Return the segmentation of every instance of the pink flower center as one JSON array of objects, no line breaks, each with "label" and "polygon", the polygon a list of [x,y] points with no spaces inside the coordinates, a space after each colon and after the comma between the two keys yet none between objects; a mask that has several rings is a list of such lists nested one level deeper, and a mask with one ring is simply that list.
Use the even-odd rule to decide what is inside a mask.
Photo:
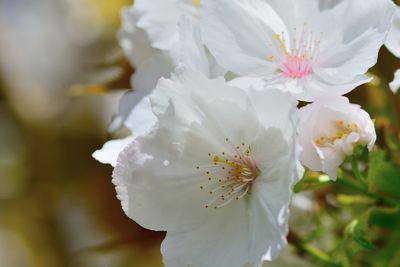
[{"label": "pink flower center", "polygon": [[[275,62],[284,76],[293,79],[302,79],[313,73],[313,69],[319,48],[320,40],[314,40],[313,32],[307,33],[303,30],[299,35],[295,28],[292,33],[293,35],[289,41],[285,40],[284,33],[274,35],[278,45],[275,55],[270,55],[269,60]],[[273,47],[275,46],[271,45],[269,46]]]},{"label": "pink flower center", "polygon": [[309,58],[304,55],[287,55],[286,59],[282,62],[282,66],[281,69],[284,75],[291,78],[303,78],[307,76],[313,72],[312,62]]}]

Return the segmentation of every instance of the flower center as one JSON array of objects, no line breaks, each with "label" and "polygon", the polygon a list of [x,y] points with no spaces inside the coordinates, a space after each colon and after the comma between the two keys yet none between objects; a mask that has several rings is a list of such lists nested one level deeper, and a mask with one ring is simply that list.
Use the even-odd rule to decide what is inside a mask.
[{"label": "flower center", "polygon": [[[287,42],[284,36],[284,33],[278,34],[274,36],[277,43],[279,47],[275,55],[270,55],[269,60],[277,63],[280,69],[284,76],[291,78],[304,78],[313,73],[313,68],[319,47],[320,42],[319,40],[315,40],[313,32],[305,32],[304,30],[299,34],[297,34],[297,30],[295,28],[293,38],[291,38],[290,42]],[[289,48],[286,46],[289,45]]]},{"label": "flower center", "polygon": [[341,120],[340,120],[336,122],[336,132],[335,134],[330,136],[328,135],[321,135],[321,136],[314,140],[315,144],[320,147],[326,147],[333,146],[337,140],[343,140],[347,138],[351,133],[356,132],[360,132],[360,129],[357,123],[354,123],[350,124],[350,123],[346,124]]},{"label": "flower center", "polygon": [[210,201],[205,206],[205,208],[214,207],[215,209],[220,208],[230,203],[231,201],[240,199],[250,192],[253,181],[259,176],[261,172],[256,165],[254,160],[251,155],[251,148],[244,143],[235,147],[226,137],[226,142],[230,143],[234,149],[233,155],[229,155],[225,152],[221,152],[219,156],[208,152],[212,164],[205,166],[197,166],[196,169],[201,169],[205,168],[206,182],[204,186],[200,186],[200,189],[208,192],[208,194],[212,196]]}]

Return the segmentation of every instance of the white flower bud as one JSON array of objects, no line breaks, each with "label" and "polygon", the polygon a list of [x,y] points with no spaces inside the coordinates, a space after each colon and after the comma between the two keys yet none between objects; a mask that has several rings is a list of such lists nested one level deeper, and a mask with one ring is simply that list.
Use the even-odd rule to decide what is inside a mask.
[{"label": "white flower bud", "polygon": [[343,162],[345,158],[352,155],[355,147],[359,145],[366,145],[370,151],[376,140],[376,135],[373,123],[368,113],[362,110],[360,106],[350,103],[346,97],[340,96],[331,96],[317,99],[314,103],[308,105],[300,109],[300,121],[298,129],[299,139],[300,144],[303,148],[301,160],[305,166],[314,171],[323,171],[333,180],[337,179],[336,170]]}]

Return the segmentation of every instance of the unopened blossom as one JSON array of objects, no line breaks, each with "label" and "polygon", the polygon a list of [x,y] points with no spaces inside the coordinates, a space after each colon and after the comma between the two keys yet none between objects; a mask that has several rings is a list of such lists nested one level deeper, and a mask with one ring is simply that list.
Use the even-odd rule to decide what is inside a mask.
[{"label": "unopened blossom", "polygon": [[334,181],[337,176],[336,171],[346,158],[353,155],[354,148],[358,146],[366,146],[371,151],[376,140],[376,135],[373,122],[368,113],[361,109],[361,107],[355,104],[351,104],[347,98],[342,96],[320,97],[314,102],[300,109],[300,121],[298,129],[299,142],[302,147],[301,161],[305,166],[314,171],[323,171]]},{"label": "unopened blossom", "polygon": [[152,109],[158,120],[156,127],[148,134],[138,137],[119,155],[118,162],[113,174],[113,180],[125,213],[143,227],[158,231],[168,231],[161,248],[166,267],[243,267],[247,262],[251,266],[261,266],[262,261],[274,259],[285,245],[288,228],[288,205],[291,193],[291,186],[302,174],[298,167],[298,156],[295,139],[296,103],[286,94],[278,90],[259,92],[251,90],[247,93],[240,89],[228,86],[223,78],[211,80],[196,71],[181,71],[170,80],[161,79],[151,97]]},{"label": "unopened blossom", "polygon": [[[396,11],[395,15],[393,19],[392,26],[387,37],[385,44],[389,51],[398,58],[400,58],[400,7],[396,5]],[[389,85],[393,93],[396,93],[400,87],[400,70],[397,70],[395,73],[394,79]]]},{"label": "unopened blossom", "polygon": [[[112,131],[122,124],[131,131],[130,135],[123,139],[109,141],[104,145],[102,149],[98,150],[93,154],[94,158],[103,163],[107,163],[115,166],[118,155],[123,149],[128,144],[137,136],[144,134],[155,124],[156,120],[154,115],[151,110],[150,105],[149,98],[160,77],[169,77],[170,74],[164,76],[162,71],[156,66],[163,63],[156,60],[161,58],[157,56],[150,59],[141,66],[134,75],[132,83],[135,89],[134,91],[130,91],[121,98],[118,115],[114,119],[110,127]],[[171,58],[168,64],[171,72],[176,68],[184,68],[198,71],[210,78],[221,76],[226,72],[216,62],[214,58],[207,51],[203,44],[201,33],[199,28],[195,25],[187,17],[182,17],[178,23],[180,40],[175,48],[171,50],[174,60]]]},{"label": "unopened blossom", "polygon": [[339,0],[335,1],[295,0],[284,1],[280,0],[203,0],[202,4],[201,23],[204,35],[205,43],[221,65],[239,76],[248,76],[260,78],[266,82],[265,86],[279,86],[283,90],[290,91],[298,100],[311,101],[327,93],[338,95],[345,94],[359,85],[370,81],[369,77],[365,75],[368,69],[376,64],[378,51],[383,44],[391,23],[394,10],[394,6],[391,0]]}]

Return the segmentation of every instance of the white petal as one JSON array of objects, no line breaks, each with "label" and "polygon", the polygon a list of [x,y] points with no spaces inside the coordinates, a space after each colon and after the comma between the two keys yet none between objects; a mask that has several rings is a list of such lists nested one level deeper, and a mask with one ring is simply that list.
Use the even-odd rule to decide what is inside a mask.
[{"label": "white petal", "polygon": [[94,152],[92,156],[97,160],[102,163],[105,164],[109,164],[115,167],[116,165],[119,154],[123,151],[123,149],[129,145],[129,144],[135,139],[131,136],[124,139],[114,140],[109,141],[104,144],[103,148]]},{"label": "white petal", "polygon": [[213,215],[201,226],[189,232],[168,232],[165,240],[163,241],[161,249],[166,267],[185,267],[189,266],[204,267],[220,267],[224,266],[235,267],[242,267],[249,259],[249,228],[247,210],[245,201],[238,201],[221,209],[215,210]]},{"label": "white petal", "polygon": [[157,121],[156,117],[152,111],[149,98],[148,96],[142,99],[131,111],[125,122],[125,126],[130,129],[133,135],[138,136],[142,135],[147,134],[156,123]]},{"label": "white petal", "polygon": [[[391,0],[354,0],[352,1],[344,1],[345,5],[340,8],[338,8],[333,21],[342,32],[340,38],[333,39],[329,38],[326,45],[321,49],[318,67],[339,74],[336,78],[339,79],[340,83],[352,81],[355,76],[365,74],[369,68],[376,64],[378,52],[384,41],[388,32],[394,12],[394,6]],[[324,33],[329,36],[329,32]],[[323,36],[321,42],[324,42]],[[350,16],[346,14],[353,14]]]},{"label": "white petal", "polygon": [[138,19],[138,15],[134,11],[134,6],[130,6],[122,9],[121,13],[122,23],[121,29],[118,34],[119,42],[124,51],[132,66],[138,66],[142,64],[145,60],[158,52],[158,50],[152,47],[147,35],[143,30],[136,27],[136,23]]},{"label": "white petal", "polygon": [[[342,83],[336,78],[342,75],[339,73],[331,73],[327,70],[317,69],[314,74],[310,76],[306,82],[304,82],[302,86],[299,86],[304,89],[293,94],[296,98],[302,101],[312,102],[316,100],[317,98],[328,95],[343,95],[349,92],[360,85],[370,82],[373,78],[366,75],[362,75],[354,76],[353,80],[350,80]],[[335,71],[337,70],[331,69]]]},{"label": "white petal", "polygon": [[146,0],[135,0],[135,11],[139,14],[139,19],[137,23],[137,27],[144,29],[148,35],[151,41],[153,47],[163,50],[170,50],[178,42],[177,22],[181,15],[186,14],[191,15],[194,17],[197,12],[195,6],[190,3],[188,4],[178,0],[154,0],[150,1]]},{"label": "white petal", "polygon": [[270,89],[262,91],[250,89],[248,93],[251,101],[255,108],[260,120],[266,128],[271,127],[281,129],[283,133],[285,133],[286,137],[291,138],[294,131],[292,127],[296,122],[294,117],[297,110],[297,102],[290,94],[274,89]]},{"label": "white petal", "polygon": [[191,164],[185,163],[185,158],[179,148],[179,144],[174,145],[175,139],[171,137],[171,133],[165,129],[160,129],[146,137],[139,137],[120,153],[113,175],[113,181],[125,212],[128,216],[144,227],[153,230],[163,230],[174,231],[189,230],[204,222],[207,214],[210,210],[203,206],[209,201],[209,195],[200,189],[204,178],[202,174]]},{"label": "white petal", "polygon": [[189,18],[182,16],[178,23],[179,29],[179,42],[176,47],[172,49],[172,53],[176,57],[178,62],[180,66],[197,71],[202,72],[206,77],[213,78],[218,77],[224,75],[226,71],[215,61],[215,59],[205,48],[201,34],[200,28],[192,22]]},{"label": "white petal", "polygon": [[393,19],[392,26],[387,37],[385,45],[389,50],[392,53],[397,57],[400,58],[400,7],[398,6],[397,5],[395,15]]},{"label": "white petal", "polygon": [[395,76],[393,80],[389,85],[391,90],[395,95],[400,87],[400,70],[398,70],[395,72]]},{"label": "white petal", "polygon": [[[174,69],[174,64],[169,56],[166,53],[158,52],[151,57],[144,61],[135,72],[132,77],[131,82],[133,90],[122,96],[119,107],[119,111],[109,127],[109,131],[112,132],[118,130],[123,124],[132,130],[131,123],[125,123],[129,116],[131,120],[139,119],[141,118],[133,118],[130,114],[134,111],[132,111],[146,96],[150,94],[155,87],[159,79],[162,77],[168,78]],[[143,107],[138,109],[143,110]]]},{"label": "white petal", "polygon": [[[265,1],[259,0],[234,1],[226,0],[215,1],[211,0],[204,0],[202,4],[203,5],[202,22],[204,40],[207,46],[221,65],[237,74],[254,76],[255,75],[270,75],[278,68],[275,64],[267,60],[272,53],[272,48],[267,45],[273,43],[271,39],[275,32],[280,32],[285,28],[276,14]],[[275,22],[275,26],[270,24]]]},{"label": "white petal", "polygon": [[176,110],[176,114],[182,118],[182,120],[198,121],[200,115],[197,109],[192,107],[198,105],[198,99],[201,99],[207,103],[213,102],[217,99],[224,99],[228,101],[232,100],[240,106],[244,107],[247,99],[244,91],[234,87],[228,86],[222,77],[215,79],[208,79],[201,73],[192,70],[184,69],[179,69],[170,80],[162,79],[158,82],[157,89],[150,97],[153,106],[153,110],[157,116],[163,114],[166,110],[169,103],[170,99],[174,99],[174,106]]},{"label": "white petal", "polygon": [[270,170],[268,177],[260,182],[256,182],[248,202],[242,199],[215,211],[214,215],[207,220],[203,225],[189,232],[169,232],[162,245],[162,251],[164,258],[165,266],[194,266],[203,267],[224,266],[241,267],[246,263],[250,263],[254,266],[260,266],[262,260],[271,260],[277,257],[280,251],[286,244],[288,209],[291,182],[290,171],[282,161],[279,166]]},{"label": "white petal", "polygon": [[161,77],[168,78],[174,70],[175,66],[174,62],[172,60],[168,54],[161,52],[159,52],[150,58],[146,60],[143,64],[141,64],[132,77],[132,81],[131,83],[132,87],[143,95],[150,93],[156,86],[157,82]]},{"label": "white petal", "polygon": [[339,152],[329,148],[319,148],[320,152],[321,150],[321,155],[323,155],[323,162],[322,171],[323,171],[328,175],[331,180],[335,181],[337,178],[337,169],[343,162],[345,158],[345,154],[337,153]]}]

